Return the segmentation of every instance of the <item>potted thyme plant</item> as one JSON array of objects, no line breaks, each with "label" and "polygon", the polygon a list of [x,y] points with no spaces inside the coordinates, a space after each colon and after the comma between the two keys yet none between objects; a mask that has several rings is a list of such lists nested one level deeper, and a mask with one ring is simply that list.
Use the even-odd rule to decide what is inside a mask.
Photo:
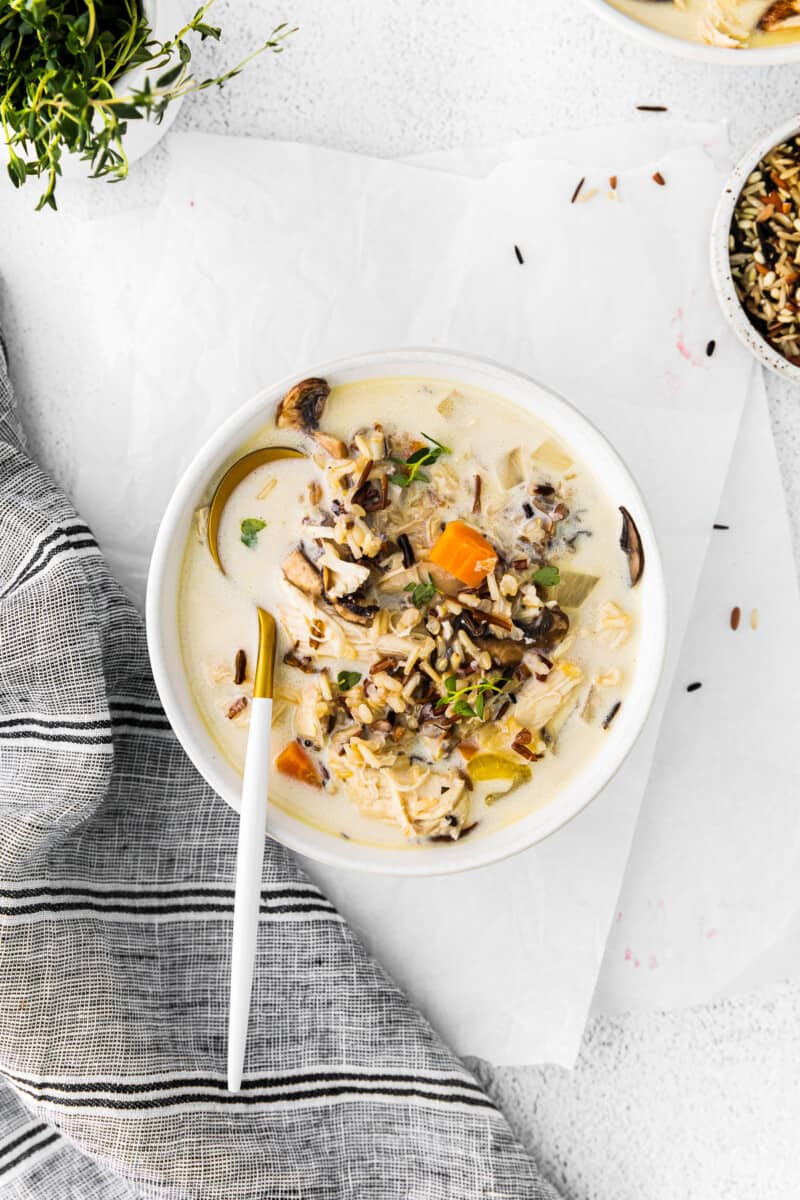
[{"label": "potted thyme plant", "polygon": [[184,25],[175,17],[175,32],[164,31],[165,19],[175,14],[176,5],[162,0],[0,0],[0,121],[8,154],[8,175],[16,188],[32,177],[42,181],[43,188],[36,208],[56,208],[56,186],[67,154],[83,161],[91,178],[123,179],[128,172],[127,136],[131,122],[163,123],[166,111],[188,93],[224,84],[265,49],[278,53],[291,30],[282,23],[248,57],[220,75],[198,80],[191,74],[191,39],[219,39],[222,30],[205,22],[214,0],[202,5]]}]

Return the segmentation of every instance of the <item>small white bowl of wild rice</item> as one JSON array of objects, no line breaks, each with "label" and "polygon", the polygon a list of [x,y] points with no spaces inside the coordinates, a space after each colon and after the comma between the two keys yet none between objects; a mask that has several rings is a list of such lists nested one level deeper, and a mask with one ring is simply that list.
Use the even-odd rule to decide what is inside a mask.
[{"label": "small white bowl of wild rice", "polygon": [[717,295],[727,319],[740,340],[765,366],[790,380],[800,383],[800,116],[796,116],[762,139],[738,164],[729,179],[717,207],[712,228],[711,251],[712,274]]}]

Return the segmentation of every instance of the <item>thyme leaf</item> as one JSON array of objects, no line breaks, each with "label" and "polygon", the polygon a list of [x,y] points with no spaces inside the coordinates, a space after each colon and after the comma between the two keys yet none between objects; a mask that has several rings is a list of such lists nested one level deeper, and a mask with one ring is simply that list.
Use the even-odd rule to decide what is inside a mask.
[{"label": "thyme leaf", "polygon": [[433,582],[431,575],[429,574],[427,583],[422,582],[418,583],[410,583],[405,586],[404,591],[412,593],[412,598],[414,606],[419,608],[431,601],[439,590]]},{"label": "thyme leaf", "polygon": [[342,670],[337,674],[337,686],[340,692],[346,692],[352,689],[360,682],[362,676],[359,672]]},{"label": "thyme leaf", "polygon": [[406,460],[392,457],[391,461],[398,465],[402,469],[391,476],[389,481],[405,489],[415,482],[429,482],[429,477],[423,474],[421,468],[433,465],[444,454],[452,454],[451,449],[423,432],[422,436],[432,444],[428,447],[422,446],[412,452]]}]

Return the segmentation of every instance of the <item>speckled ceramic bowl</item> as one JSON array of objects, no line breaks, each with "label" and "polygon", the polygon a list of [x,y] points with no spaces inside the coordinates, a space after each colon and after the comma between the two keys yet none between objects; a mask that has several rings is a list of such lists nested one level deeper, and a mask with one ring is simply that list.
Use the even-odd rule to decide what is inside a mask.
[{"label": "speckled ceramic bowl", "polygon": [[606,0],[584,0],[592,10],[623,33],[635,37],[649,46],[683,58],[719,65],[745,67],[774,65],[783,63],[800,62],[800,42],[784,45],[743,50],[718,47],[693,42],[661,32],[646,25],[616,8]]},{"label": "speckled ceramic bowl", "polygon": [[717,296],[724,314],[737,337],[763,365],[792,382],[800,383],[800,367],[791,363],[769,344],[750,321],[738,297],[732,276],[729,255],[729,237],[732,218],[741,191],[749,175],[761,160],[772,148],[800,131],[800,116],[795,116],[762,138],[738,163],[728,180],[718,203],[713,222],[710,245],[712,278]]}]

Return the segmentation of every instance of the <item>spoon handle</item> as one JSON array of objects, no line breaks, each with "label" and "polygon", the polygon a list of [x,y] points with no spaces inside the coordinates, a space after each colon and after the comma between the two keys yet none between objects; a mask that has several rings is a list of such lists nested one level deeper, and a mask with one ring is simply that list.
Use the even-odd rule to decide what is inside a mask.
[{"label": "spoon handle", "polygon": [[251,998],[251,993],[259,920],[270,764],[270,741],[272,710],[272,699],[257,696],[252,702],[244,774],[238,839],[232,943],[228,1039],[227,1084],[229,1091],[238,1091],[241,1086]]}]

